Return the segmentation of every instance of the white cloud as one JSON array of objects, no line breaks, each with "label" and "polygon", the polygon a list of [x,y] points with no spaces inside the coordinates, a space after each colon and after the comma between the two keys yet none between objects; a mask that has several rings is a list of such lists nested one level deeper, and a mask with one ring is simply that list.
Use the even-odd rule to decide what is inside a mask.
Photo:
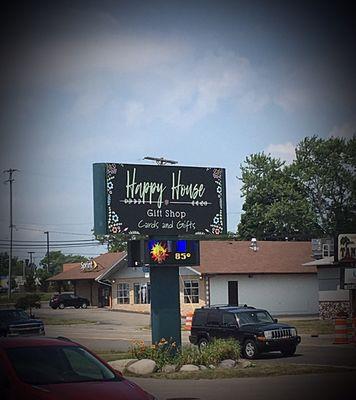
[{"label": "white cloud", "polygon": [[279,158],[289,164],[295,159],[295,146],[290,142],[286,142],[288,143],[280,144],[270,144],[265,150],[266,153],[271,155],[276,158]]}]

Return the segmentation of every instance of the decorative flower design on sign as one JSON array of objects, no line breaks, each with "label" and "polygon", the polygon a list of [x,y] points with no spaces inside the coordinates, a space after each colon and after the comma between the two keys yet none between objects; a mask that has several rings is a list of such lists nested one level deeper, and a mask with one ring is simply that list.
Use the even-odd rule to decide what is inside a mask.
[{"label": "decorative flower design on sign", "polygon": [[166,260],[169,256],[169,253],[166,245],[161,243],[162,242],[156,242],[150,251],[152,260],[156,262],[161,263]]}]

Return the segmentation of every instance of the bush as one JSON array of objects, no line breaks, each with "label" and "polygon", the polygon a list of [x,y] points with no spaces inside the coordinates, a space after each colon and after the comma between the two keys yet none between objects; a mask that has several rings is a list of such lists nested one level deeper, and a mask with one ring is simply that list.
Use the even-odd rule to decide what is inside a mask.
[{"label": "bush", "polygon": [[201,364],[206,366],[213,365],[218,365],[222,360],[229,359],[238,360],[240,356],[240,345],[236,340],[232,339],[216,339],[211,342],[205,347],[201,349]]},{"label": "bush", "polygon": [[130,349],[131,356],[138,359],[150,359],[156,362],[158,368],[161,369],[164,365],[171,364],[176,365],[179,367],[185,364],[202,365],[208,366],[211,365],[217,366],[222,360],[229,359],[238,360],[240,356],[240,347],[238,342],[233,339],[224,340],[222,339],[216,339],[211,342],[205,347],[200,350],[197,346],[187,345],[177,350],[175,342],[168,341],[163,338],[157,343],[149,346],[145,345],[143,341],[134,341]]},{"label": "bush", "polygon": [[157,343],[153,344],[149,346],[145,345],[143,341],[134,341],[132,346],[130,348],[130,352],[133,357],[139,359],[150,359],[156,362],[158,368],[162,368],[164,365],[171,364],[175,364],[177,361],[177,350],[176,343],[171,340],[167,341],[164,337]]}]

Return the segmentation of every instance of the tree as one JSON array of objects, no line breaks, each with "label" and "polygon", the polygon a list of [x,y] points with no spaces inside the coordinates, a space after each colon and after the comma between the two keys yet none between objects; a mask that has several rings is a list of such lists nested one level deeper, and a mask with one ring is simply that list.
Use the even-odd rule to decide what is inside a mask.
[{"label": "tree", "polygon": [[[67,263],[82,262],[89,260],[87,259],[89,258],[79,255],[66,255],[64,254],[60,251],[51,251],[50,254],[50,261],[49,276],[52,276],[57,274],[60,272],[62,272],[63,264]],[[47,268],[48,259],[46,254],[46,256],[40,261],[40,265],[44,268]]]},{"label": "tree", "polygon": [[41,307],[40,298],[40,296],[36,294],[29,294],[19,298],[18,299],[15,304],[15,308],[19,308],[25,310],[29,309],[30,315],[32,315],[32,308],[37,308],[37,309]]},{"label": "tree", "polygon": [[96,235],[95,238],[102,244],[107,246],[109,252],[118,252],[127,251],[127,239],[122,235],[117,235],[119,234],[115,235]]},{"label": "tree", "polygon": [[290,167],[280,160],[260,152],[246,158],[245,164],[241,166],[243,186],[241,190],[245,200],[243,207],[244,213],[238,226],[238,239],[248,240],[255,236],[258,240],[283,240],[287,238],[291,240],[309,240],[317,233],[318,229],[315,216],[310,204],[305,197],[304,189],[292,175]]},{"label": "tree", "polygon": [[[1,252],[0,255],[0,275],[2,276],[6,276],[8,275],[9,263],[9,254],[6,252]],[[17,257],[12,257],[12,276],[19,276],[23,274],[23,265],[21,260],[20,259],[19,261]]]},{"label": "tree", "polygon": [[24,286],[26,292],[32,292],[36,291],[36,278],[35,273],[33,269],[29,269],[27,272],[25,281]]},{"label": "tree", "polygon": [[43,292],[47,292],[50,283],[46,280],[52,275],[43,268],[40,268],[36,270],[36,277],[39,283],[40,288]]},{"label": "tree", "polygon": [[340,233],[355,232],[356,220],[356,215],[355,211],[356,203],[356,137],[354,136],[349,140],[342,138],[337,138],[321,139],[314,136],[310,138],[306,138],[297,145],[296,152],[296,159],[292,166],[292,172],[295,178],[304,189],[309,202],[311,204],[316,215],[318,224],[325,235],[334,236]]}]

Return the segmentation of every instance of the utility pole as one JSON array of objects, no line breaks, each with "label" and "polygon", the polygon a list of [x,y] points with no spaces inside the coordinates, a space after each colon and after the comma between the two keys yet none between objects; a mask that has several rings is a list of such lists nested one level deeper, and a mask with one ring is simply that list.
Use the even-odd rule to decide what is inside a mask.
[{"label": "utility pole", "polygon": [[12,268],[12,259],[13,237],[13,226],[14,228],[13,221],[12,199],[12,183],[14,182],[13,173],[19,171],[18,169],[13,169],[10,168],[10,169],[2,171],[9,174],[9,178],[5,182],[5,183],[9,182],[10,186],[10,222],[9,226],[10,230],[10,251],[9,258],[8,277],[8,298],[11,299],[11,290]]},{"label": "utility pole", "polygon": [[30,256],[30,260],[29,265],[31,269],[32,267],[33,259],[32,258],[32,254],[36,253],[33,251],[28,251],[28,253]]},{"label": "utility pole", "polygon": [[50,264],[50,258],[49,241],[49,231],[46,231],[43,233],[47,235],[47,272],[49,272]]}]

